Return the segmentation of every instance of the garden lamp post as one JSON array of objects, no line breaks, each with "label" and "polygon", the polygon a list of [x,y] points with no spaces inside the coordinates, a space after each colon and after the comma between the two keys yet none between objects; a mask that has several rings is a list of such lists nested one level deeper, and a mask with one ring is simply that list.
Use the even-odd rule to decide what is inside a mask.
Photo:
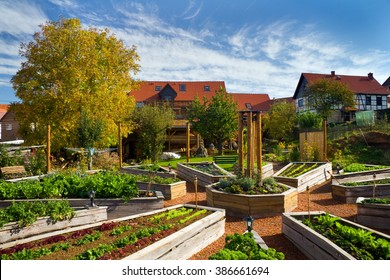
[{"label": "garden lamp post", "polygon": [[336,167],[336,174],[340,174],[340,166],[337,162]]},{"label": "garden lamp post", "polygon": [[94,190],[90,190],[89,193],[90,203],[90,207],[96,207],[96,204],[94,203],[95,195],[96,194]]},{"label": "garden lamp post", "polygon": [[248,233],[249,232],[251,232],[253,228],[253,225],[254,219],[250,216],[246,217],[244,220],[246,223]]}]

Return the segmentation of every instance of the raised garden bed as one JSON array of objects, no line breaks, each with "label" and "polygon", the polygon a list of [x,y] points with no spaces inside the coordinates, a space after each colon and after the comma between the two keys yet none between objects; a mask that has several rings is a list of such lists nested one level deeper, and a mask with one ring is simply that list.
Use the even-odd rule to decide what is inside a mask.
[{"label": "raised garden bed", "polygon": [[273,176],[277,181],[293,187],[297,188],[298,192],[304,191],[308,188],[330,181],[331,177],[332,165],[328,162],[292,162],[287,165],[273,175]]},{"label": "raised garden bed", "polygon": [[[353,260],[360,259],[353,256],[357,252],[348,252],[326,237],[304,224],[303,221],[309,217],[309,212],[294,212],[290,213],[282,213],[282,233],[290,240],[294,243],[296,247],[310,259],[321,260]],[[340,224],[345,225],[352,229],[364,230],[367,233],[360,232],[362,242],[369,245],[371,239],[370,236],[376,239],[383,239],[382,245],[388,248],[390,240],[390,236],[374,230],[341,218],[339,218]],[[350,241],[345,237],[338,240],[341,241],[345,239],[344,244],[348,244],[348,246],[355,246],[356,249],[362,249],[363,245],[351,245]],[[311,219],[325,214],[327,213],[317,211],[315,212],[310,212]],[[350,229],[344,232],[350,232],[352,234]],[[376,251],[378,248],[372,250]],[[367,242],[364,241],[366,238]]]},{"label": "raised garden bed", "polygon": [[107,220],[107,207],[90,207],[92,208],[81,209],[76,211],[76,216],[70,219],[65,220],[61,221],[53,222],[50,217],[42,217],[37,219],[37,221],[32,224],[25,226],[21,227],[17,222],[8,223],[3,226],[0,230],[0,244],[7,243],[16,240],[18,240],[32,236],[40,235],[48,232],[52,232],[68,228],[75,227],[82,225],[92,224],[98,222]]},{"label": "raised garden bed", "polygon": [[[373,197],[371,196],[380,197],[390,197],[390,184],[375,184],[375,191],[374,188],[374,183],[370,181],[365,182],[358,182],[353,185],[347,185],[332,183],[331,187],[332,189],[332,197],[336,200],[349,204],[354,204],[359,197]],[[349,183],[344,183],[347,184]]]},{"label": "raised garden bed", "polygon": [[[157,191],[161,192],[165,199],[168,200],[175,199],[186,195],[187,191],[186,181],[179,181],[174,183],[168,184],[162,184],[152,183],[149,189],[153,191]],[[140,190],[147,190],[148,188],[148,183],[141,182],[137,182],[136,184]]]},{"label": "raised garden bed", "polygon": [[[103,207],[107,207],[107,219],[113,219],[118,218],[135,214],[147,212],[154,210],[161,209],[164,207],[164,197],[160,191],[156,191],[154,195],[150,197],[144,196],[145,191],[139,191],[139,197],[135,197],[128,200],[124,199],[116,198],[95,198],[94,203],[98,206]],[[72,207],[76,208],[85,207],[90,205],[90,199],[84,199],[70,198],[67,199]],[[26,200],[0,200],[0,207],[6,207],[12,204],[12,202],[24,201]],[[40,199],[40,201],[51,200],[49,199]],[[34,201],[30,199],[29,201]]]},{"label": "raised garden bed", "polygon": [[374,175],[375,173],[375,179],[378,180],[390,178],[390,167],[386,167],[377,165],[359,164],[355,169],[361,171],[347,172],[341,169],[339,174],[333,174],[332,184],[340,184],[352,182],[357,182],[373,180]]},{"label": "raised garden bed", "polygon": [[177,163],[177,173],[178,177],[189,182],[194,182],[195,175],[198,181],[198,186],[204,187],[211,184],[218,182],[220,179],[224,178],[233,177],[233,174],[223,169],[213,162],[201,162],[197,163]]},{"label": "raised garden bed", "polygon": [[262,166],[262,178],[266,178],[271,176],[274,175],[273,164],[271,163],[266,163],[266,164]]},{"label": "raised garden bed", "polygon": [[390,198],[385,199],[359,198],[357,201],[357,222],[368,227],[380,229],[390,229]]},{"label": "raised garden bed", "polygon": [[216,188],[219,183],[215,183],[210,185],[206,186],[206,193],[207,205],[214,207],[226,209],[226,213],[231,216],[246,217],[246,216],[259,217],[272,216],[291,211],[297,207],[298,203],[298,193],[297,189],[280,183],[277,183],[284,186],[286,190],[280,193],[260,194],[240,194],[230,193]]},{"label": "raised garden bed", "polygon": [[[74,259],[141,259],[145,260],[166,259],[187,259],[210,244],[223,235],[225,223],[225,210],[201,206],[197,208],[193,205],[177,205],[168,208],[113,220],[75,228],[48,236],[41,240],[38,235],[33,239],[26,239],[16,247],[12,244],[6,244],[1,251],[2,259],[14,259],[19,256],[11,254],[28,247],[27,251],[20,256],[24,259],[63,259],[67,260]],[[46,249],[42,254],[42,249]],[[46,253],[48,248],[50,252]]]},{"label": "raised garden bed", "polygon": [[[133,166],[126,166],[122,167],[120,171],[123,173],[125,173],[137,175],[149,175],[151,171],[151,170],[142,165],[135,165]],[[157,170],[154,172],[157,176],[165,178],[176,178],[176,173],[172,171],[169,171],[169,169],[164,167],[159,166]]]}]

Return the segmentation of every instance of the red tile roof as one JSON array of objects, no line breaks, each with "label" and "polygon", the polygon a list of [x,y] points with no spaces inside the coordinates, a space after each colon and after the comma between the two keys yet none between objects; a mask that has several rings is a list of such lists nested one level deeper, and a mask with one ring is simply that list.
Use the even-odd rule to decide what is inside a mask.
[{"label": "red tile roof", "polygon": [[[258,94],[238,93],[230,93],[232,94],[234,99],[238,104],[238,109],[241,110],[266,111],[268,111],[270,107],[270,99],[268,94]],[[247,104],[251,106],[248,108]]]},{"label": "red tile roof", "polygon": [[[148,101],[159,100],[159,96],[158,93],[168,84],[174,89],[177,94],[175,101],[193,101],[197,95],[201,100],[205,96],[209,98],[214,95],[216,90],[217,90],[221,87],[226,90],[225,83],[224,81],[145,81],[141,83],[139,90],[132,91],[129,95],[135,97],[136,102],[141,102]],[[185,91],[180,91],[180,86],[181,84],[185,85],[186,89]],[[205,86],[209,87],[209,91],[205,91]],[[160,90],[156,90],[156,87],[160,87]]]},{"label": "red tile roof", "polygon": [[3,116],[7,113],[9,106],[8,104],[0,104],[0,120],[1,120]]},{"label": "red tile roof", "polygon": [[386,88],[383,86],[374,78],[372,72],[365,76],[339,75],[333,71],[329,74],[325,74],[303,73],[301,74],[301,78],[297,88],[297,91],[303,77],[305,78],[309,84],[324,78],[329,79],[333,79],[341,82],[349,86],[350,90],[351,90],[356,94],[381,94],[388,95],[389,93]]}]

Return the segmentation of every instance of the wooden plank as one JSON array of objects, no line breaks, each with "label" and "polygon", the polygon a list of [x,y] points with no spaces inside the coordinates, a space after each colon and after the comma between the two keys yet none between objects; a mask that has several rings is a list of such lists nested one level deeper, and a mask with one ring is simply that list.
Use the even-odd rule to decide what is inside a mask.
[{"label": "wooden plank", "polygon": [[69,220],[59,221],[55,222],[55,223],[51,221],[50,217],[46,217],[38,218],[37,221],[30,225],[23,227],[19,227],[18,223],[15,222],[6,224],[0,231],[0,244],[8,243],[12,241],[17,240],[23,239],[34,236],[41,235],[45,233],[61,230],[66,228],[70,228],[75,227],[82,225],[91,224],[98,222],[107,220],[107,207],[98,207],[76,211],[76,216]]},{"label": "wooden plank", "polygon": [[[185,241],[190,239],[196,235],[203,230],[215,224],[218,224],[218,227],[223,227],[224,229],[225,211],[221,210],[213,213],[203,219],[196,222],[161,240],[131,255],[123,259],[126,260],[143,260],[158,259],[162,256],[166,255],[169,251],[183,243]],[[191,252],[191,255],[195,254],[197,252]]]},{"label": "wooden plank", "polygon": [[[301,222],[292,217],[287,214],[282,214],[282,231],[297,247],[301,249],[304,254],[307,254],[307,258],[323,260],[336,259],[344,260],[351,259],[356,259],[339,247],[318,233],[311,229],[306,226]],[[313,217],[317,213],[312,213]]]}]

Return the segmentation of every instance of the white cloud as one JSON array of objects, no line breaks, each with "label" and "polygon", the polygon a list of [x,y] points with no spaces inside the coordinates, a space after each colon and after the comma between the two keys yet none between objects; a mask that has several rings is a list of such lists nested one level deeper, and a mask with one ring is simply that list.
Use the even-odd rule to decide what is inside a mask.
[{"label": "white cloud", "polygon": [[28,34],[31,35],[39,29],[38,25],[42,24],[48,19],[43,12],[38,6],[27,1],[9,1],[0,1],[0,9],[1,13],[0,22],[0,31],[17,37]]},{"label": "white cloud", "polygon": [[[203,18],[204,28],[198,27],[183,28],[173,25],[159,14],[159,6],[142,2],[112,1],[113,12],[102,14],[77,5],[76,1],[62,0],[50,1],[77,16],[82,15],[84,26],[94,25],[98,28],[108,28],[129,46],[135,45],[140,56],[141,71],[137,78],[148,80],[224,80],[229,92],[256,93],[267,93],[272,97],[288,97],[292,96],[302,72],[329,73],[333,70],[341,74],[364,75],[371,71],[381,83],[388,77],[389,53],[376,50],[369,50],[362,54],[357,52],[351,43],[347,44],[333,40],[329,33],[318,32],[318,27],[303,25],[297,21],[279,21],[265,25],[251,25],[239,26],[234,30],[214,25],[213,21]],[[23,13],[32,10],[35,20],[25,19],[23,24],[10,31],[14,34],[32,34],[39,24],[43,24],[45,16],[39,8],[19,1],[24,6],[12,11],[17,20],[8,21],[17,24]],[[190,1],[182,14],[178,16],[182,19],[196,20],[203,6],[203,2],[196,6],[195,1]],[[0,60],[0,74],[8,74],[16,69],[20,63],[19,59]],[[2,54],[10,56],[16,55],[18,47],[13,43],[7,47],[8,41],[0,40],[0,47]],[[10,5],[0,3],[0,9],[10,9]],[[219,32],[230,30],[228,34]],[[5,19],[0,19],[0,29],[1,23]],[[8,83],[3,80],[0,84]]]},{"label": "white cloud", "polygon": [[49,2],[60,7],[70,9],[77,9],[79,6],[76,1],[68,0],[49,0]]}]

